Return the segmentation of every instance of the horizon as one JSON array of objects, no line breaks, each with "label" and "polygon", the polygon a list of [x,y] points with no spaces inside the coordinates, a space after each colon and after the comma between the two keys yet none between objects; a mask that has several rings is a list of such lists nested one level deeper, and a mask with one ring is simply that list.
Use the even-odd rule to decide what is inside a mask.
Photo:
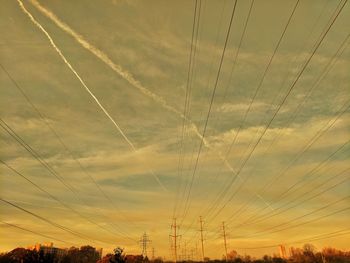
[{"label": "horizon", "polygon": [[[244,257],[248,256],[254,259],[262,258],[267,256],[285,259],[291,258],[293,254],[292,250],[293,251],[303,250],[305,246],[309,246],[313,249],[313,253],[323,253],[330,249],[334,249],[338,252],[346,253],[350,256],[350,251],[343,251],[336,248],[330,246],[321,248],[317,248],[314,244],[310,243],[306,243],[300,246],[290,246],[290,247],[283,245],[279,245],[280,247],[276,246],[277,250],[271,253],[258,256],[252,256],[247,253],[243,254],[239,254],[236,250],[231,250],[229,254],[233,252],[237,253],[236,257]],[[104,251],[103,248],[95,247],[86,244],[79,247],[72,246],[70,247],[58,247],[52,242],[44,243],[36,243],[29,246],[13,248],[11,251],[17,249],[23,249],[35,251],[40,251],[39,247],[50,248],[55,248],[62,249],[68,251],[72,249],[80,249],[84,247],[90,247],[94,248],[96,252],[101,253],[101,258],[108,255],[113,254],[113,251]],[[171,257],[169,258],[154,255],[154,248],[147,248],[145,257],[152,261],[159,259],[170,262],[174,260]],[[201,261],[200,256],[196,256],[197,252],[192,255],[187,255],[188,259],[187,260],[179,257],[178,261],[190,261],[199,262]],[[132,254],[128,253],[123,248],[122,252],[124,256],[143,256],[142,251],[140,253]],[[208,260],[224,260],[224,254],[220,257],[214,258],[208,258]],[[281,246],[283,247],[285,255],[281,255]],[[9,251],[0,251],[0,254],[8,253]],[[302,244],[299,241],[298,244]],[[118,245],[116,248],[120,248]]]},{"label": "horizon", "polygon": [[206,257],[219,259],[232,250],[257,257],[278,253],[278,245],[295,246],[311,242],[319,250],[325,247],[334,247],[343,251],[350,251],[350,194],[349,168],[350,158],[350,73],[349,28],[350,4],[345,0],[285,1],[227,0],[218,2],[205,0],[169,1],[110,0],[96,3],[80,1],[5,0],[0,11],[0,79],[1,131],[0,174],[0,250],[7,251],[14,247],[29,246],[33,239],[40,243],[53,242],[59,247],[88,244],[94,247],[103,247],[104,253],[119,246],[134,255],[141,251],[140,242],[155,248],[155,254],[172,261],[185,248],[188,252],[196,248]]}]

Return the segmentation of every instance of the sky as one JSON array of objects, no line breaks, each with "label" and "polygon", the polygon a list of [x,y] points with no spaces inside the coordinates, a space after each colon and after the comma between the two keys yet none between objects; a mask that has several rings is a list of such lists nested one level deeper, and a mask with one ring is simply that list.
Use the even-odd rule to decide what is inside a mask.
[{"label": "sky", "polygon": [[349,158],[350,53],[349,48],[350,4],[342,0],[256,1],[165,1],[107,0],[101,1],[3,0],[0,9],[0,85],[1,93],[0,172],[0,251],[8,251],[15,247],[53,241],[56,247],[66,247],[90,244],[107,252],[117,246],[124,247],[127,254],[141,253],[139,240],[145,231],[150,238],[149,255],[154,247],[155,255],[169,259],[173,258],[170,246],[176,218],[180,256],[197,248],[200,255],[200,215],[202,219],[205,256],[220,259],[224,253],[222,223],[224,221],[228,249],[255,256],[277,253],[277,245],[299,246],[310,241],[319,249],[326,246],[349,249]]}]

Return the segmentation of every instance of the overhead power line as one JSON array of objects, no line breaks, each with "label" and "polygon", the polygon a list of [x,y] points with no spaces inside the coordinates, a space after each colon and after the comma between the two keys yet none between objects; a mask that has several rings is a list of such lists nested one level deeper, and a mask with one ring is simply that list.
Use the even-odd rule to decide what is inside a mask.
[{"label": "overhead power line", "polygon": [[59,224],[43,216],[41,216],[22,207],[4,199],[0,197],[0,201],[9,205],[25,213],[29,214],[34,217],[43,221],[49,224],[50,225],[62,230],[76,237],[89,241],[96,243],[97,241],[108,244],[113,244],[115,243],[110,243],[105,241],[90,237],[86,235],[76,231],[72,229]]},{"label": "overhead power line", "polygon": [[223,49],[220,61],[214,86],[211,98],[207,115],[202,134],[202,138],[203,138],[200,142],[198,152],[193,171],[190,182],[189,190],[186,199],[184,209],[184,214],[182,219],[182,223],[187,213],[189,205],[188,204],[191,194],[191,192],[194,180],[198,165],[201,152],[203,145],[203,140],[205,137],[207,127],[214,99],[216,92],[219,79],[222,66],[228,41],[230,35],[232,23],[236,8],[237,0],[235,0],[231,15],[229,24]]},{"label": "overhead power line", "polygon": [[[266,67],[262,77],[258,85],[247,109],[236,133],[235,134],[233,139],[226,153],[224,160],[227,160],[228,157],[244,124],[257,95],[261,87],[267,73],[278,50],[291,21],[298,6],[300,0],[297,0],[294,6],[281,35],[278,41]],[[239,46],[236,52],[230,76],[230,80],[231,82],[232,73],[235,68],[237,58],[246,30],[252,9],[255,0],[252,0],[244,26],[243,32],[240,39]],[[213,204],[209,211],[218,203],[223,199],[227,191],[225,191],[218,194],[216,200]],[[237,172],[233,179],[239,178],[239,174]],[[227,85],[225,92],[224,98],[226,97]],[[258,197],[260,195],[254,194]],[[231,186],[234,183],[230,183]]]},{"label": "overhead power line", "polygon": [[[301,150],[297,156],[298,159],[322,136],[334,126],[336,122],[347,110],[350,107],[345,103],[334,118],[329,121],[326,125],[321,127],[313,137],[307,142],[305,147]],[[302,179],[293,184],[286,190],[285,190],[277,197],[270,203],[279,202],[294,188],[305,180],[305,178],[310,178],[310,174],[311,175],[340,151],[349,143],[346,142],[334,152],[310,171],[303,175]],[[289,164],[282,174],[274,178],[274,182],[283,175],[291,166]],[[263,191],[268,188],[272,186],[271,182],[263,187]],[[260,208],[258,212],[263,211],[267,208],[265,207]],[[242,185],[233,193],[235,194],[241,189]],[[245,204],[247,205],[252,199],[252,198]],[[238,217],[236,212],[232,214]],[[239,211],[242,211],[242,206]],[[296,159],[292,162],[294,163]],[[261,195],[264,193],[260,193]]]},{"label": "overhead power line", "polygon": [[[180,149],[178,165],[178,173],[179,181],[177,189],[173,213],[173,218],[175,218],[179,199],[179,195],[181,190],[183,177],[184,155],[185,155],[184,150],[185,152],[184,145],[185,133],[188,116],[190,98],[192,77],[194,60],[195,59],[196,47],[198,33],[199,21],[199,16],[201,11],[199,6],[199,11],[197,11],[197,6],[198,0],[195,1],[192,29],[192,33],[190,49],[190,53],[188,65],[187,76],[185,95],[184,108],[183,114],[184,118],[182,120],[182,127],[180,143]],[[199,12],[198,19],[197,18],[197,12]],[[201,3],[201,0],[198,1]],[[195,22],[198,20],[198,23]],[[184,190],[186,190],[186,186]]]},{"label": "overhead power line", "polygon": [[15,228],[19,229],[23,231],[28,232],[32,234],[46,238],[49,240],[52,240],[60,242],[67,244],[71,244],[73,245],[75,244],[68,241],[62,240],[55,237],[50,236],[33,230],[31,230],[27,228],[22,227],[18,225],[17,225],[2,221],[0,221],[1,224]]},{"label": "overhead power line", "polygon": [[89,218],[67,204],[44,189],[34,182],[24,175],[2,160],[0,158],[0,162],[13,172],[15,173],[24,179],[36,188],[43,193],[49,198],[54,201],[59,203],[62,206],[67,209],[71,211],[75,214],[92,224],[102,229],[108,233],[113,235],[118,234],[119,236],[119,233],[113,232],[108,229],[102,225],[93,221]]},{"label": "overhead power line", "polygon": [[[284,204],[278,207],[271,213],[270,212],[255,218],[254,219],[249,221],[245,221],[234,226],[231,228],[238,228],[240,227],[258,223],[275,216],[283,213],[290,210],[291,209],[300,206],[298,205],[303,205],[307,202],[314,199],[319,196],[345,183],[350,180],[350,178],[347,177],[339,182],[338,182],[327,188],[323,189],[323,190],[304,199],[300,198],[305,196],[309,194],[316,190],[317,190],[322,186],[326,184],[330,181],[349,171],[350,169],[350,168],[348,168],[338,173],[325,181],[321,184],[316,187],[310,190],[305,190],[304,194],[296,196],[295,198]],[[294,205],[290,206],[287,206],[291,204],[293,204]],[[295,203],[293,203],[295,201],[299,201]]]},{"label": "overhead power line", "polygon": [[[332,238],[350,234],[350,228],[346,228],[346,229],[335,231],[329,233],[318,235],[303,239],[300,239],[295,241],[283,242],[286,245],[298,244],[302,243],[315,241],[319,240]],[[274,244],[272,245],[261,246],[251,247],[235,247],[238,249],[257,249],[270,248],[277,247],[281,244]]]},{"label": "overhead power line", "polygon": [[[249,20],[251,16],[251,14],[255,0],[251,0],[251,4],[250,4],[247,16],[245,21],[244,26],[239,42],[238,47],[235,53],[232,66],[228,84],[225,89],[224,94],[224,102],[225,102],[227,91],[233,75],[233,73],[237,63],[238,56],[240,52],[244,37],[245,37],[246,32]],[[196,216],[195,216],[189,226],[189,227],[186,228],[185,233],[194,225],[197,219]],[[219,121],[221,115],[215,121],[213,126],[215,127]],[[219,26],[220,25],[221,25],[223,14],[221,13]],[[215,182],[220,172],[218,172],[215,177],[214,180]],[[219,34],[217,32],[216,44],[218,41],[218,36]],[[207,86],[208,88],[209,86],[209,79],[208,77]],[[205,214],[203,210],[202,212],[198,214]],[[211,68],[212,70],[213,63],[211,63]],[[223,8],[222,12],[225,9]],[[209,193],[205,193],[206,195]],[[222,169],[222,168],[223,167],[219,168]]]},{"label": "overhead power line", "polygon": [[38,109],[25,92],[15,80],[2,64],[0,62],[0,66],[14,85],[19,91],[23,96],[27,102],[38,115],[43,122],[49,129],[61,145],[63,148],[72,158],[77,164],[80,169],[89,179],[96,187],[100,193],[112,206],[114,208],[118,211],[118,215],[121,215],[130,222],[130,221],[119,208],[115,204],[111,199],[105,192],[97,182],[76,157],[75,155],[69,148],[53,127],[46,119],[46,118],[42,112]]},{"label": "overhead power line", "polygon": [[336,214],[341,213],[350,209],[350,207],[343,208],[339,210],[332,212],[329,214],[323,215],[309,220],[304,222],[298,223],[297,225],[293,225],[278,229],[279,227],[291,224],[303,218],[319,212],[326,209],[330,208],[333,206],[350,198],[350,196],[348,195],[319,208],[318,208],[300,216],[295,217],[287,221],[264,229],[247,235],[243,235],[234,237],[235,238],[248,238],[269,234],[279,232],[290,229],[295,228],[299,226],[315,222],[328,217],[332,216]]},{"label": "overhead power line", "polygon": [[[299,80],[308,65],[328,33],[334,24],[336,20],[346,4],[348,0],[346,0],[337,12],[330,24],[325,31],[321,36],[319,40],[316,44],[308,59],[304,64],[294,80],[289,88],[287,92],[278,106],[272,117],[268,122],[265,127],[263,131],[259,136],[258,140],[257,140],[248,154],[240,166],[236,173],[236,176],[232,178],[231,182],[228,184],[224,190],[223,195],[226,195],[237,177],[245,167],[247,163],[251,158],[256,149],[259,144],[279,112]],[[219,210],[220,213],[231,200],[234,195],[231,195],[229,199],[223,204]]]},{"label": "overhead power line", "polygon": [[[30,20],[35,26],[41,30],[49,41],[51,46],[52,46],[64,63],[69,69],[77,79],[83,87],[92,98],[107,118],[111,121],[113,125],[122,137],[127,143],[130,147],[133,152],[137,153],[138,149],[135,146],[127,136],[120,126],[110,114],[95,95],[89,88],[84,81],[77,72],[67,59],[62,52],[55,43],[51,36],[45,29],[24,6],[21,0],[17,0],[18,4],[26,16],[27,15]],[[167,190],[158,177],[153,171],[149,171],[160,186],[161,186],[163,190]]]},{"label": "overhead power line", "polygon": [[227,159],[229,155],[243,126],[245,123],[248,115],[255,100],[258,93],[259,92],[271,65],[283,39],[292,19],[298,6],[300,0],[297,0],[287,21],[287,22],[284,27],[282,34],[281,34],[279,39],[265,69],[262,77],[259,82],[258,86],[256,88],[248,106],[248,107],[245,112],[243,118],[237,131],[235,134],[234,138],[231,143],[229,148],[226,154]]},{"label": "overhead power line", "polygon": [[[337,51],[328,62],[323,71],[322,72],[308,91],[306,96],[304,98],[300,103],[293,115],[288,119],[286,129],[290,126],[295,119],[303,105],[310,96],[311,92],[320,84],[320,82],[330,70],[332,68],[332,64],[337,58],[345,49],[347,45],[347,39],[349,38],[349,34],[339,47]],[[281,177],[281,175],[277,175],[264,185],[258,194],[263,195],[267,189],[269,189],[273,184],[273,183]],[[252,202],[255,198],[253,195],[249,200],[244,203],[238,210],[233,213],[237,218],[237,211],[239,215],[245,211],[248,205],[248,204]],[[283,135],[281,131],[273,140],[267,148],[266,147],[264,157],[268,151],[277,140]],[[309,142],[309,149],[314,142],[311,142],[316,138],[321,136],[320,132],[326,128],[322,127]],[[303,153],[305,153],[307,149],[304,148]],[[256,166],[252,169],[256,170]],[[252,170],[251,174],[255,173]],[[330,123],[327,123],[326,127]],[[323,131],[323,133],[327,131]]]},{"label": "overhead power line", "polygon": [[[79,193],[78,192],[74,187],[67,183],[63,177],[54,169],[28,144],[2,119],[0,117],[0,126],[15,140],[28,152],[51,174],[71,192],[73,193],[75,198],[83,203],[88,206],[84,200],[79,197]],[[124,237],[129,238],[124,232],[120,230],[112,223],[110,224],[114,226],[114,228],[121,234],[119,235],[124,235]],[[89,219],[89,223],[94,222],[93,220]],[[96,224],[98,223],[93,223]]]}]

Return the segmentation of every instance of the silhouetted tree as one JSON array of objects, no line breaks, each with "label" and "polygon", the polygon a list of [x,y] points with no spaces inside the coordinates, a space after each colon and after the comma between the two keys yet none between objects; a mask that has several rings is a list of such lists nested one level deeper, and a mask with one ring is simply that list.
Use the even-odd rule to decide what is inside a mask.
[{"label": "silhouetted tree", "polygon": [[119,247],[118,247],[114,249],[114,253],[110,259],[109,262],[112,263],[125,263],[125,255],[123,253],[123,249]]},{"label": "silhouetted tree", "polygon": [[105,255],[104,257],[97,261],[97,263],[108,263],[112,262],[110,260],[112,259],[113,255],[109,253],[110,254]]},{"label": "silhouetted tree", "polygon": [[51,263],[53,262],[52,256],[51,258],[47,257],[42,253],[32,250],[21,248],[16,248],[8,253],[2,254],[0,256],[0,262],[3,263],[36,263],[40,262]]},{"label": "silhouetted tree", "polygon": [[238,256],[238,255],[237,251],[233,250],[231,251],[227,254],[227,259],[228,261],[232,261],[236,259]]},{"label": "silhouetted tree", "polygon": [[163,263],[163,259],[160,257],[158,257],[154,259],[151,261],[154,263]]},{"label": "silhouetted tree", "polygon": [[0,256],[0,263],[15,263],[15,261],[10,257],[9,253],[1,253]]}]

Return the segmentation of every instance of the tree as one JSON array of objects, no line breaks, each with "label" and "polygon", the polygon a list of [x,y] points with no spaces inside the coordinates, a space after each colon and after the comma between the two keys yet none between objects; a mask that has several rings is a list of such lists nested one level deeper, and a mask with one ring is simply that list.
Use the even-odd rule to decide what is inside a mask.
[{"label": "tree", "polygon": [[227,259],[228,261],[232,261],[236,259],[238,256],[238,255],[237,251],[233,250],[231,251],[227,254]]},{"label": "tree", "polygon": [[109,262],[112,263],[125,263],[125,255],[123,253],[123,249],[119,247],[118,247],[114,249],[114,253],[110,259]]},{"label": "tree", "polygon": [[109,254],[106,255],[98,261],[96,262],[99,263],[110,263],[113,256],[113,255],[109,253]]},{"label": "tree", "polygon": [[80,257],[80,262],[85,263],[94,263],[98,260],[99,256],[96,252],[95,248],[94,248],[90,246],[82,246],[79,251]]},{"label": "tree", "polygon": [[312,244],[305,244],[303,247],[304,262],[318,262],[318,260],[316,258],[315,253],[316,249],[315,248]]},{"label": "tree", "polygon": [[272,258],[270,256],[266,255],[264,255],[263,258],[264,262],[271,262],[272,260]]},{"label": "tree", "polygon": [[313,255],[316,250],[314,245],[310,244],[304,244],[303,249],[305,255]]},{"label": "tree", "polygon": [[10,257],[9,253],[1,253],[0,256],[0,263],[13,263],[16,261],[14,260]]},{"label": "tree", "polygon": [[16,248],[7,254],[6,257],[8,261],[4,260],[3,262],[18,262],[33,263],[40,262],[40,256],[38,252],[22,248]]}]

